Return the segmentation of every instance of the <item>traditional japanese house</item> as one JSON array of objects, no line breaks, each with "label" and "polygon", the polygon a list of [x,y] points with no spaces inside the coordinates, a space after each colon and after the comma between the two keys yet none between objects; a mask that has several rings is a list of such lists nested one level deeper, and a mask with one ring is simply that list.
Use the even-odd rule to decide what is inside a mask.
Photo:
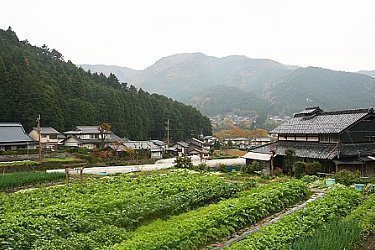
[{"label": "traditional japanese house", "polygon": [[271,166],[271,159],[274,167],[282,167],[286,149],[290,148],[294,150],[298,159],[306,161],[319,161],[323,167],[323,171],[328,173],[344,169],[360,171],[363,176],[375,176],[375,116],[373,108],[325,112],[318,107],[307,108],[303,111],[295,114],[293,118],[271,131],[270,133],[277,136],[277,141],[250,150],[250,152],[244,156],[249,164],[253,160],[265,162],[267,166]]}]

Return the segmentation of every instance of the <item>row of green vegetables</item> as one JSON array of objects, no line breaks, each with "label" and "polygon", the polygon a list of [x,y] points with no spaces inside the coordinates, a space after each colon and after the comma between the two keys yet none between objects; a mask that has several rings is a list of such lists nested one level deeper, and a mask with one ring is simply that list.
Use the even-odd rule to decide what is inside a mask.
[{"label": "row of green vegetables", "polygon": [[225,236],[229,236],[237,230],[247,225],[255,223],[261,219],[303,199],[308,195],[308,190],[305,184],[296,180],[282,183],[274,183],[248,191],[241,192],[238,197],[222,201],[216,204],[212,204],[180,215],[174,216],[166,220],[157,220],[147,225],[141,227],[129,234],[129,238],[121,243],[114,246],[114,249],[195,249],[217,240]]},{"label": "row of green vegetables", "polygon": [[304,237],[297,241],[292,245],[291,249],[296,250],[330,249],[354,249],[358,247],[363,239],[370,234],[375,233],[375,194],[372,194],[364,201],[362,205],[357,208],[346,217],[340,220],[331,222],[318,228],[312,236],[308,237]]},{"label": "row of green vegetables", "polygon": [[310,237],[314,238],[317,229],[325,224],[339,219],[349,214],[351,210],[360,204],[362,198],[360,194],[351,189],[340,187],[336,187],[328,192],[325,197],[308,204],[306,207],[290,215],[286,216],[276,223],[263,228],[257,232],[249,236],[245,239],[230,246],[229,249],[290,249],[292,244],[299,239]]},{"label": "row of green vegetables", "polygon": [[65,185],[58,187],[43,188],[25,193],[0,194],[0,249],[27,249],[38,248],[51,241],[67,238],[74,239],[82,234],[86,237],[102,238],[109,242],[116,242],[122,240],[127,231],[132,230],[140,224],[158,218],[183,212],[217,200],[230,197],[242,189],[240,185],[227,183],[219,177],[207,174],[197,174],[184,171],[168,174],[154,174],[143,176],[119,176],[97,181],[91,181],[81,184]]}]

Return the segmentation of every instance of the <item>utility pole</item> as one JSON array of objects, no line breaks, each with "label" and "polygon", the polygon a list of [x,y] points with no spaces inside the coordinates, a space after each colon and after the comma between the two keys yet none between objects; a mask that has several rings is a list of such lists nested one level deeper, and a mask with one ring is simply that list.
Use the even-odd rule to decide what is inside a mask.
[{"label": "utility pole", "polygon": [[168,119],[166,123],[167,127],[166,125],[167,139],[167,146],[169,149],[170,139],[170,120]]},{"label": "utility pole", "polygon": [[40,113],[37,119],[37,126],[39,145],[39,161],[40,163],[42,159],[42,155],[41,140],[41,134],[40,119],[41,121]]}]

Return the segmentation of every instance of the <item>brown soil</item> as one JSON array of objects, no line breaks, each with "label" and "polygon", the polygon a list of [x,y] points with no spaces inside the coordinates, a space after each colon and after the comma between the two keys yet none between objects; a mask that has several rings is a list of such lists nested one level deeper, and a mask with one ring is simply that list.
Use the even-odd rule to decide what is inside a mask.
[{"label": "brown soil", "polygon": [[361,245],[358,250],[375,250],[375,235],[371,235],[367,237]]}]

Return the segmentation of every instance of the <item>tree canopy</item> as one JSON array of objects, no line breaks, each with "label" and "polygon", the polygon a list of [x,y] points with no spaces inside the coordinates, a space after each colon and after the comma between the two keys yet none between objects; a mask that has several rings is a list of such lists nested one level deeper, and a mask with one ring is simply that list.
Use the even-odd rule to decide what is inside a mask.
[{"label": "tree canopy", "polygon": [[194,108],[160,95],[148,93],[125,83],[121,83],[113,73],[107,77],[103,74],[87,72],[81,68],[77,68],[70,60],[66,62],[62,54],[55,49],[51,49],[44,45],[40,47],[32,46],[26,41],[20,41],[10,27],[8,30],[0,30],[0,121],[12,121],[21,122],[27,131],[35,126],[35,120],[39,113],[42,118],[42,126],[51,126],[61,131],[67,130],[79,125],[98,125],[104,122],[111,123],[113,131],[120,136],[124,136],[134,139],[162,139],[166,136],[165,123],[169,118],[171,127],[171,139],[176,141],[188,138],[202,133],[208,135],[213,134],[209,119]]}]

